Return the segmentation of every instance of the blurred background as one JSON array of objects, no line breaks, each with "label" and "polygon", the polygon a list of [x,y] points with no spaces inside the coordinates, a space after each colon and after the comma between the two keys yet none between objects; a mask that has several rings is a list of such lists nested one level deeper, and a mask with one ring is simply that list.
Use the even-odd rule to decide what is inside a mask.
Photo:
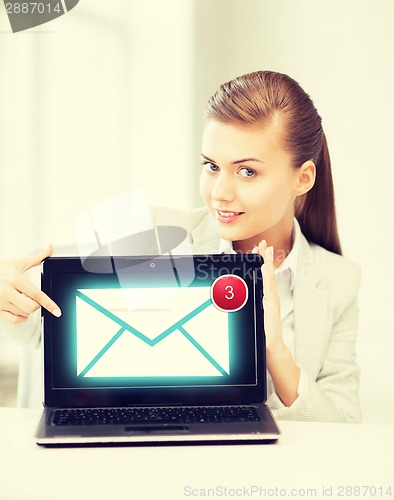
[{"label": "blurred background", "polygon": [[[81,0],[71,12],[47,24],[13,35],[1,1],[0,11],[0,259],[29,255],[51,242],[56,246],[75,243],[74,223],[79,214],[98,202],[140,186],[151,204],[188,209],[202,205],[198,191],[200,141],[205,104],[219,84],[241,74],[264,68],[292,75],[311,96],[321,115],[331,153],[340,233],[345,255],[362,266],[363,278],[360,294],[360,327],[357,358],[361,368],[361,393],[364,422],[393,422],[394,398],[391,386],[394,379],[394,321],[392,312],[394,273],[391,262],[394,251],[393,220],[394,151],[392,147],[394,106],[394,2],[390,0],[332,0],[328,2],[312,0],[115,0],[109,1]],[[0,405],[15,405],[20,346],[0,338]]]}]

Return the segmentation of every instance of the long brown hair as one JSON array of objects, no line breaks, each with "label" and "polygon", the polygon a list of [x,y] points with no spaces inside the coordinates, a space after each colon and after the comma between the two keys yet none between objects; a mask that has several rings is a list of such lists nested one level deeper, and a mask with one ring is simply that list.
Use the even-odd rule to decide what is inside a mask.
[{"label": "long brown hair", "polygon": [[337,227],[330,157],[319,114],[309,96],[296,81],[285,74],[269,71],[258,71],[241,76],[221,85],[208,102],[207,117],[226,123],[245,125],[263,124],[268,125],[278,120],[285,125],[282,129],[282,145],[291,155],[293,166],[299,168],[305,161],[312,160],[316,167],[316,177],[314,186],[304,195],[297,198],[295,208],[295,214],[303,233],[308,240],[340,255],[342,254]]}]

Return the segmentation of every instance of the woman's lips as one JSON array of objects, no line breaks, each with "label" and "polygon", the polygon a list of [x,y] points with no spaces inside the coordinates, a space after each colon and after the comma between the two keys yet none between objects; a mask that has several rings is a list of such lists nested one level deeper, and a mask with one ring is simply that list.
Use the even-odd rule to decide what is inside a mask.
[{"label": "woman's lips", "polygon": [[216,210],[218,217],[218,221],[222,223],[228,224],[237,221],[239,218],[243,213],[244,212],[235,212],[224,210]]}]

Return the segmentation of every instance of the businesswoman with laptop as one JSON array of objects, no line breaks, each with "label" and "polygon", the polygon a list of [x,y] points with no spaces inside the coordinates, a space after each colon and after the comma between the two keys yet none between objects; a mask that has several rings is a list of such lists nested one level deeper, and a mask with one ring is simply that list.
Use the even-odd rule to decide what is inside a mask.
[{"label": "businesswoman with laptop", "polygon": [[[152,209],[152,215],[156,224],[174,224],[187,228],[194,254],[210,253],[257,252],[263,256],[264,308],[269,404],[276,418],[311,421],[358,422],[360,418],[358,394],[359,372],[355,359],[358,311],[357,298],[360,276],[359,267],[342,257],[337,229],[329,152],[320,117],[311,99],[299,85],[287,75],[268,71],[259,71],[242,76],[223,84],[209,100],[202,141],[200,191],[206,207],[187,212],[167,209]],[[56,304],[26,279],[22,274],[53,253],[50,247],[41,253],[30,257],[0,263],[0,331],[24,343],[35,343],[39,337],[39,314],[33,314],[41,305],[58,316],[60,312]]]}]

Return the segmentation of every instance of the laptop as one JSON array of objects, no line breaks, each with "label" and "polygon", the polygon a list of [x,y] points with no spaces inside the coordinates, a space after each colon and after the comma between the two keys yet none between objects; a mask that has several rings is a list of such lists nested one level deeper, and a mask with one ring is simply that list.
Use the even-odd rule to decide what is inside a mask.
[{"label": "laptop", "polygon": [[278,440],[279,429],[266,403],[267,391],[262,299],[261,256],[252,254],[234,255],[222,255],[111,257],[54,257],[46,259],[42,265],[42,289],[62,308],[62,316],[58,319],[43,309],[44,395],[44,410],[36,434],[36,443],[45,446],[140,444],[269,443]]}]

